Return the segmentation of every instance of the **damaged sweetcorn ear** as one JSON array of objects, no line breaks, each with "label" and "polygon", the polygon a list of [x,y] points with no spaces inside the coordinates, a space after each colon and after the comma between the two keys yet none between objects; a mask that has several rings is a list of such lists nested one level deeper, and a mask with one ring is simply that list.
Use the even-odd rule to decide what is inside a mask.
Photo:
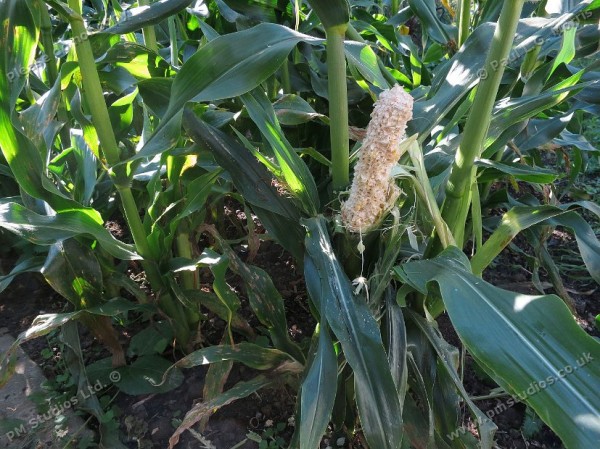
[{"label": "damaged sweetcorn ear", "polygon": [[348,200],[342,204],[341,213],[343,225],[351,232],[366,232],[370,230],[382,219],[384,214],[391,208],[401,192],[391,176],[392,169],[402,155],[403,151],[400,144],[405,137],[406,123],[412,118],[413,98],[396,84],[392,89],[382,92],[378,100],[375,104],[360,152],[359,159],[355,166],[353,180]]}]

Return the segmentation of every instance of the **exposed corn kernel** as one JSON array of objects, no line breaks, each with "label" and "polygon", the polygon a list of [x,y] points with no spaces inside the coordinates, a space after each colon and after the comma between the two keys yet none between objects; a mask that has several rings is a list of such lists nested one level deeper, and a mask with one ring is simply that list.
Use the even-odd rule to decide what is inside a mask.
[{"label": "exposed corn kernel", "polygon": [[392,89],[382,92],[378,100],[375,104],[360,152],[359,159],[354,170],[354,176],[348,200],[342,204],[341,214],[343,223],[350,232],[367,232],[380,222],[384,215],[394,204],[400,193],[391,176],[392,169],[402,155],[400,144],[405,137],[406,123],[412,118],[413,98],[396,84]]}]

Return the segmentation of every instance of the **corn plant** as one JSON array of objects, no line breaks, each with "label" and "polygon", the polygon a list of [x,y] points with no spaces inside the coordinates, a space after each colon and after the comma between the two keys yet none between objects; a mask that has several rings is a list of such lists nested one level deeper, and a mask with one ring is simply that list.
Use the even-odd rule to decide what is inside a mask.
[{"label": "corn plant", "polygon": [[[95,377],[115,365],[124,370],[154,365],[153,383],[129,388],[131,393],[165,391],[181,382],[180,369],[209,364],[203,400],[191,409],[169,442],[174,447],[183,431],[205,420],[218,408],[283,380],[298,389],[297,428],[290,447],[316,448],[330,423],[336,431],[361,432],[371,448],[447,447],[492,448],[495,426],[472,402],[460,379],[466,350],[505,391],[530,405],[570,448],[593,448],[598,440],[599,346],[575,322],[556,266],[545,247],[545,236],[558,225],[574,232],[584,264],[596,283],[599,279],[600,242],[577,210],[600,211],[592,202],[561,202],[562,193],[550,184],[565,175],[547,166],[545,152],[557,145],[566,153],[571,184],[595,149],[579,134],[582,115],[597,113],[598,64],[575,64],[598,51],[598,2],[457,1],[441,3],[441,17],[433,0],[374,2],[199,2],[168,0],[124,10],[120,2],[2,1],[1,16],[8,33],[2,36],[0,175],[9,179],[9,195],[0,200],[0,226],[48,252],[21,260],[0,282],[3,289],[17,273],[40,270],[50,285],[73,304],[73,313],[41,316],[19,342],[77,319],[92,329],[112,350],[113,358],[88,369]],[[224,195],[234,196],[303,267],[310,309],[319,323],[307,347],[296,344],[288,336],[284,302],[266,272],[242,259],[212,220]],[[521,231],[536,245],[539,262],[550,272],[558,295],[528,296],[500,289],[482,280],[482,274]],[[173,366],[152,354],[127,366],[109,317],[122,317],[126,312],[165,317],[181,357]],[[240,299],[226,284],[228,271],[241,277],[250,306],[272,346],[266,348],[253,342],[258,332],[239,316]],[[227,322],[221,345],[196,348],[206,309]],[[464,345],[462,353],[442,339],[434,320],[446,310]],[[222,391],[234,361],[262,372],[254,378]],[[149,295],[124,276],[126,261],[140,260],[151,291]],[[102,224],[120,212],[132,236],[129,244],[112,236]],[[463,405],[478,425],[479,439],[460,429]],[[199,291],[197,275],[201,267],[209,268],[214,278],[211,292]],[[527,185],[539,195],[512,194],[509,186]],[[561,377],[585,353],[590,362]],[[55,53],[56,43],[72,43],[65,54]],[[202,234],[214,243],[201,250],[197,244]],[[65,328],[77,353],[71,323]]]}]

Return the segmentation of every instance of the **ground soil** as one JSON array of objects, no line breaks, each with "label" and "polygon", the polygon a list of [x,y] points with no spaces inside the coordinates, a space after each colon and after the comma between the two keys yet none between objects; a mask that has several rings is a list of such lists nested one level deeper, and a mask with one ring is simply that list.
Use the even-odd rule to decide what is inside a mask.
[{"label": "ground soil", "polygon": [[[217,449],[244,448],[258,448],[257,442],[248,437],[265,436],[265,430],[280,423],[281,429],[275,434],[285,440],[291,438],[295,400],[293,391],[283,386],[248,397],[220,410],[211,417],[208,427],[202,436],[185,432],[177,448],[213,447]],[[202,399],[202,390],[206,368],[199,367],[184,371],[185,379],[181,386],[167,394],[138,396],[116,395],[113,405],[124,445],[131,448],[165,448],[177,424],[194,403]],[[285,300],[290,335],[299,342],[312,334],[315,322],[309,310],[302,276],[294,265],[292,258],[271,241],[263,241],[253,262],[268,272]],[[21,275],[0,298],[0,327],[7,327],[14,336],[27,329],[37,314],[69,311],[64,301],[47,286],[39,275]],[[523,430],[526,406],[518,404],[494,416],[498,431],[496,435],[497,447],[503,449],[525,449],[529,448],[562,449],[561,441],[544,425],[534,436],[526,436]],[[496,261],[493,269],[486,273],[485,279],[496,285],[525,293],[537,294],[531,282],[531,273],[520,255],[507,250]],[[576,305],[578,323],[592,335],[600,335],[594,324],[594,317],[600,313],[600,294],[595,283],[584,277],[567,279],[566,286]],[[39,338],[22,345],[30,357],[42,366],[47,377],[51,379],[61,374],[60,363],[54,363],[41,353],[50,346],[57,359],[61,357],[53,339]],[[472,396],[487,396],[496,386],[476,365],[468,355],[465,373],[465,387]],[[87,331],[82,330],[82,344],[88,363],[110,355]],[[203,330],[207,343],[218,343],[225,324],[210,314]],[[437,320],[443,336],[453,345],[462,347],[447,316],[442,316]],[[577,247],[570,236],[559,232],[551,237],[549,247],[564,250]],[[225,387],[253,377],[253,371],[237,364]],[[121,342],[126,347],[129,339],[145,325],[139,322],[138,327],[119,328]],[[228,281],[239,295],[245,308],[249,309],[241,283],[233,275]],[[484,413],[497,407],[502,398],[476,401]],[[548,293],[552,292],[543,269],[540,278]],[[205,285],[211,285],[210,273],[202,272],[201,279]],[[463,425],[476,431],[466,411]],[[515,243],[526,251],[530,250],[526,241],[520,240]],[[358,448],[362,447],[358,439],[343,446]],[[242,257],[247,257],[246,249],[240,246],[237,250]],[[11,265],[10,260],[5,260],[3,269]]]}]

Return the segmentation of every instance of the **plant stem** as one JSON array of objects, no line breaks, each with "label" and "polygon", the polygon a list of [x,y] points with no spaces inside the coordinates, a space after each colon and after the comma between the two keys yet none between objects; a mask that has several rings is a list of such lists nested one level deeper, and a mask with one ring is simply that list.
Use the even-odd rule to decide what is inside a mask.
[{"label": "plant stem", "polygon": [[175,18],[172,16],[168,18],[168,25],[170,40],[170,49],[171,65],[177,68],[179,67],[178,52],[177,31],[176,29]]},{"label": "plant stem", "polygon": [[463,45],[469,35],[470,27],[471,0],[459,0],[458,5],[458,30],[459,30],[457,46],[459,48]]},{"label": "plant stem", "polygon": [[346,77],[346,64],[344,48],[344,37],[347,28],[347,24],[326,28],[327,46],[328,86],[329,102],[330,132],[332,159],[332,167],[333,187],[334,191],[342,191],[349,185],[349,140],[348,117],[348,103]]},{"label": "plant stem", "polygon": [[415,186],[419,195],[426,204],[435,226],[435,230],[444,250],[451,245],[455,245],[454,239],[450,232],[448,227],[442,218],[434,193],[427,175],[423,159],[422,151],[415,139],[408,148],[408,152],[414,167],[416,175],[418,181]]},{"label": "plant stem", "polygon": [[[83,19],[80,15],[72,11],[69,16],[82,78],[84,97],[92,115],[92,121],[96,129],[102,150],[109,167],[114,169],[120,162],[120,155],[118,145],[113,131],[98,74],[95,61]],[[112,178],[122,203],[124,214],[135,244],[137,252],[144,258],[142,264],[149,282],[159,297],[159,302],[166,314],[177,322],[176,330],[178,339],[182,345],[186,344],[189,338],[189,331],[184,313],[179,304],[174,302],[171,296],[159,293],[166,289],[160,272],[152,257],[151,250],[127,176],[118,173],[122,170],[118,169],[116,174]]]},{"label": "plant stem", "polygon": [[399,0],[391,0],[391,13],[390,15],[392,16],[397,13],[398,13],[399,7]]},{"label": "plant stem", "polygon": [[[154,52],[158,52],[158,48],[156,38],[155,30],[153,26],[147,26],[142,29],[144,40],[145,46],[149,49]],[[150,6],[150,0],[138,0],[139,6]]]},{"label": "plant stem", "polygon": [[77,14],[81,15],[82,13],[82,7],[81,0],[68,0],[68,6]]},{"label": "plant stem", "polygon": [[[193,255],[190,240],[189,227],[185,221],[180,224],[180,229],[177,235],[176,242],[177,252],[178,256],[189,259],[193,259]],[[198,289],[198,271],[183,271],[181,274],[181,282],[184,289],[189,290]]]},{"label": "plant stem", "polygon": [[442,215],[449,227],[459,247],[463,245],[466,220],[471,200],[471,184],[475,181],[476,169],[474,165],[475,159],[480,155],[490,124],[492,110],[504,70],[504,65],[501,61],[506,61],[512,45],[524,0],[517,0],[504,3],[500,18],[494,34],[492,44],[485,63],[485,71],[486,75],[479,84],[471,111],[467,119],[463,133],[463,139],[457,152],[446,189],[446,198],[442,211]]},{"label": "plant stem", "polygon": [[348,23],[347,27],[346,32],[347,37],[352,40],[363,43],[366,43],[366,41],[354,27],[351,23]]},{"label": "plant stem", "polygon": [[58,71],[56,61],[54,54],[54,46],[52,36],[52,25],[50,15],[49,15],[47,6],[43,2],[39,1],[37,2],[40,7],[40,17],[41,21],[40,34],[40,39],[44,49],[47,72],[47,74],[49,85],[53,85],[58,77]]}]

